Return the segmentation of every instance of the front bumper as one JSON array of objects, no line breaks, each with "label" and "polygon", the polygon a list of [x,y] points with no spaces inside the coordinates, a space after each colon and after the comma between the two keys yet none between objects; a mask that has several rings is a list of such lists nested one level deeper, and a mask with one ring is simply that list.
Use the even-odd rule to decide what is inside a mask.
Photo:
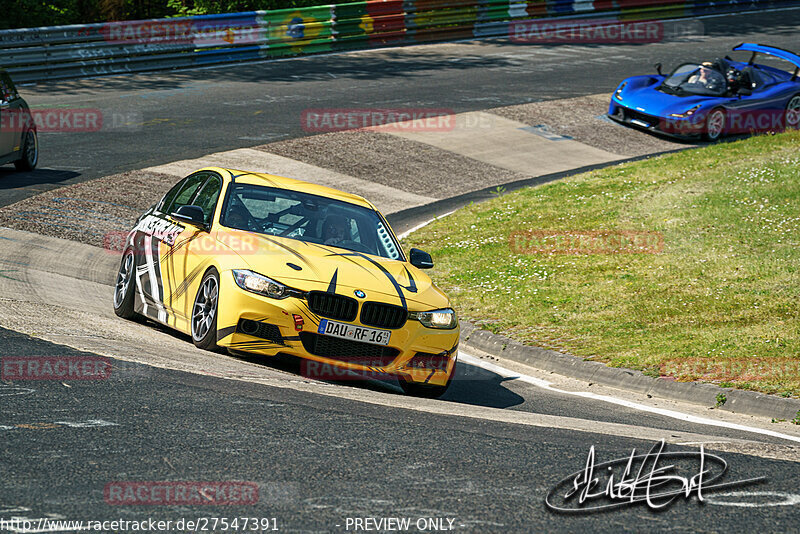
[{"label": "front bumper", "polygon": [[[438,330],[425,327],[417,321],[409,320],[401,327],[393,330],[387,348],[318,334],[317,329],[322,318],[310,311],[304,299],[294,297],[278,300],[265,297],[243,290],[237,286],[230,271],[220,273],[220,297],[217,322],[217,344],[230,349],[268,356],[283,354],[302,358],[301,373],[309,378],[349,380],[365,377],[379,378],[393,376],[404,380],[441,387],[446,384],[455,367],[460,329]],[[360,323],[358,319],[348,324],[375,328]],[[302,326],[296,326],[295,315],[302,318]]]},{"label": "front bumper", "polygon": [[693,139],[702,136],[705,126],[704,117],[698,114],[685,118],[670,117],[666,118],[648,114],[626,106],[612,98],[607,116],[616,122],[639,129],[656,133],[680,139]]}]

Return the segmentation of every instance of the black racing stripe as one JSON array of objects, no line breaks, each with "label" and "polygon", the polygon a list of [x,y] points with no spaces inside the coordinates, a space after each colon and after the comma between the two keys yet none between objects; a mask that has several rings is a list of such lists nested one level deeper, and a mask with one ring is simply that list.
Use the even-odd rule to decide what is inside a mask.
[{"label": "black racing stripe", "polygon": [[361,253],[354,251],[346,254],[331,254],[331,256],[339,256],[343,257],[348,256],[353,256],[360,257],[370,262],[380,269],[393,285],[400,299],[402,307],[407,310],[407,305],[405,297],[402,292],[403,287],[399,284],[392,274],[387,271],[384,266]]},{"label": "black racing stripe", "polygon": [[412,293],[416,293],[417,291],[417,287],[414,279],[412,275],[405,265],[404,268],[408,279],[409,281],[409,286],[405,287],[406,290]]},{"label": "black racing stripe", "polygon": [[203,232],[197,231],[192,235],[188,237],[183,240],[177,242],[171,246],[169,250],[164,256],[166,258],[171,258],[179,249],[188,245],[192,241],[198,238]]},{"label": "black racing stripe", "polygon": [[450,349],[449,350],[445,350],[439,353],[435,354],[435,356],[440,357],[448,357],[456,351],[459,345],[459,341],[456,341],[455,345]]},{"label": "black racing stripe", "polygon": [[220,340],[225,338],[232,334],[236,331],[237,326],[235,325],[231,326],[220,329],[217,330],[217,339]]},{"label": "black racing stripe", "polygon": [[210,260],[206,260],[199,265],[191,272],[187,276],[176,289],[171,296],[172,299],[178,298],[184,294],[188,289],[189,285],[195,280],[200,273],[204,272]]},{"label": "black racing stripe", "polygon": [[240,349],[276,349],[287,348],[287,345],[266,342],[256,341],[246,341],[242,342],[238,342],[229,344],[231,348]]},{"label": "black racing stripe", "polygon": [[336,291],[338,269],[337,267],[332,277],[327,290],[328,293],[335,293]]},{"label": "black racing stripe", "polygon": [[321,319],[319,315],[318,315],[309,308],[307,301],[303,300],[300,305],[304,306],[307,316],[311,316],[308,318],[310,318],[312,322],[316,321],[316,325],[318,325],[320,320]]},{"label": "black racing stripe", "polygon": [[359,263],[348,257],[343,253],[332,253],[330,248],[324,247],[315,243],[308,242],[307,245],[311,246],[315,246],[323,250],[329,254],[327,255],[338,256],[344,258],[371,275],[375,278],[377,278],[372,270],[368,269],[364,266]]}]

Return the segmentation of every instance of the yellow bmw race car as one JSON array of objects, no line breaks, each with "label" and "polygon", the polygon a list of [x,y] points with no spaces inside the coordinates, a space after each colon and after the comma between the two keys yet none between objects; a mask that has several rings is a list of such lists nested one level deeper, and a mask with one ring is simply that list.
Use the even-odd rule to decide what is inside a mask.
[{"label": "yellow bmw race car", "polygon": [[283,354],[300,357],[303,375],[323,379],[369,376],[396,376],[406,393],[431,397],[440,396],[449,385],[455,367],[460,330],[457,318],[447,297],[422,270],[434,266],[429,254],[414,248],[406,256],[383,215],[366,199],[322,186],[283,177],[217,168],[204,168],[183,179],[141,217],[126,238],[114,293],[114,310],[119,317],[132,318],[141,315],[190,335],[197,347],[212,350],[223,348],[268,356]]}]

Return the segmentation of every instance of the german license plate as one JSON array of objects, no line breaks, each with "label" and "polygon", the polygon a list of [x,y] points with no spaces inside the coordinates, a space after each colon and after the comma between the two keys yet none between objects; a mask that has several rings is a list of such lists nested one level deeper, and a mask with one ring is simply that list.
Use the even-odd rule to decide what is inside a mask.
[{"label": "german license plate", "polygon": [[367,343],[384,346],[388,345],[390,339],[391,331],[359,326],[323,319],[321,319],[317,333],[334,337]]}]

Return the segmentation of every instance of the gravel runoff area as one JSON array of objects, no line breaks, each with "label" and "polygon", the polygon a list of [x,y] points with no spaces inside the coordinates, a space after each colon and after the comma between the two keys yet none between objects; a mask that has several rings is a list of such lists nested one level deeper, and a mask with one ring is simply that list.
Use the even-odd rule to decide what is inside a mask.
[{"label": "gravel runoff area", "polygon": [[123,232],[130,230],[139,215],[159,200],[163,195],[177,180],[175,176],[142,171],[133,171],[72,185],[49,191],[0,209],[0,226],[76,241],[101,247],[111,242]]},{"label": "gravel runoff area", "polygon": [[[385,133],[370,131],[351,131],[330,133],[276,142],[254,148],[399,189],[436,198],[444,198],[530,177],[431,146]],[[109,233],[124,232],[130,229],[137,216],[157,201],[176,180],[175,176],[144,171],[131,171],[49,191],[0,209],[0,225],[103,247]],[[613,153],[636,156],[690,147],[689,143],[677,143],[621,126],[601,118],[607,106],[607,95],[594,95],[572,99],[542,102],[493,109],[489,112],[533,126],[543,125],[555,133]]]},{"label": "gravel runoff area", "polygon": [[547,101],[492,109],[488,111],[497,115],[533,126],[542,126],[556,134],[570,137],[584,144],[616,154],[632,157],[692,147],[694,143],[677,141],[639,131],[615,123],[606,117],[609,104],[609,97],[606,93],[582,97]]},{"label": "gravel runoff area", "polygon": [[399,189],[436,198],[446,198],[467,192],[524,179],[528,176],[419,142],[384,133],[367,131],[348,131],[331,133],[277,142],[259,148],[279,155]]}]

